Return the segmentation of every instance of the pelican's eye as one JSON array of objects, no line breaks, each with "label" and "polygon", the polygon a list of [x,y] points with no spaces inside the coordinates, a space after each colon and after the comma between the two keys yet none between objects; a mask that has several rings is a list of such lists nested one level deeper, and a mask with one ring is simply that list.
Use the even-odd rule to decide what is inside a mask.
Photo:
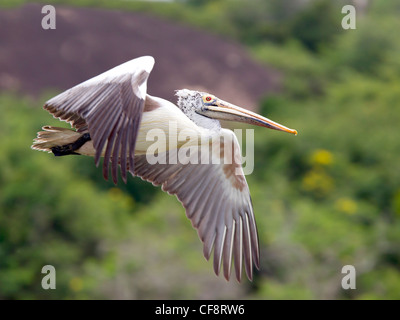
[{"label": "pelican's eye", "polygon": [[204,96],[203,97],[203,103],[207,105],[211,104],[215,99],[216,98],[211,95],[206,95]]}]

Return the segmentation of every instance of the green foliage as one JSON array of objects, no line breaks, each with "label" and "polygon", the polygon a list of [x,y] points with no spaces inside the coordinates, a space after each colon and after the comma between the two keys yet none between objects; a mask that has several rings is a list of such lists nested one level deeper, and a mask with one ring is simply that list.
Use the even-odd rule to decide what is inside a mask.
[{"label": "green foliage", "polygon": [[314,52],[318,50],[321,45],[330,43],[336,35],[343,31],[340,24],[337,22],[341,20],[340,13],[340,8],[339,3],[327,0],[319,0],[312,3],[312,4],[297,15],[293,20],[290,30],[290,34],[297,39],[307,48]]},{"label": "green foliage", "polygon": [[[103,246],[119,239],[121,233],[125,232],[125,222],[134,208],[134,203],[131,198],[120,193],[106,192],[99,192],[93,183],[76,174],[70,161],[58,162],[47,154],[35,152],[29,148],[32,140],[32,133],[38,129],[46,114],[36,112],[41,109],[28,107],[31,102],[4,95],[0,99],[0,108],[5,116],[0,119],[0,168],[0,298],[80,298],[89,297],[88,293],[95,288],[91,284],[75,292],[71,285],[71,281],[76,278],[84,284],[90,277],[83,269],[85,261],[90,258],[98,260],[97,270],[102,268],[112,250],[104,250]],[[50,293],[40,288],[41,268],[48,264],[54,265],[59,272],[57,280],[58,290]]]},{"label": "green foliage", "polygon": [[[268,252],[273,263],[265,257],[264,265],[269,266],[268,274],[272,283],[266,297],[280,292],[280,287],[273,287],[278,279],[287,297],[304,298],[311,293],[312,298],[399,299],[399,275],[398,269],[400,253],[398,241],[400,223],[398,219],[400,177],[398,167],[400,144],[398,137],[398,126],[400,114],[396,106],[400,98],[398,85],[400,78],[397,56],[399,42],[393,35],[394,26],[398,23],[390,14],[384,19],[365,20],[358,25],[359,31],[345,33],[318,55],[311,55],[299,47],[289,43],[283,47],[266,43],[253,48],[256,57],[286,72],[286,81],[302,84],[302,87],[285,84],[285,94],[266,97],[260,111],[266,116],[297,129],[299,134],[295,141],[277,133],[263,136],[259,129],[256,157],[256,172],[265,171],[256,180],[263,183],[263,193],[253,192],[256,212],[262,212],[262,208],[270,208],[271,214],[258,216],[258,221],[262,226],[269,225],[263,243],[269,243]],[[344,264],[353,264],[356,268],[359,282],[355,291],[346,292],[340,288],[338,272]],[[314,91],[311,80],[320,78],[320,90]],[[299,280],[305,291],[296,292]],[[379,22],[382,29],[371,28]],[[272,193],[271,200],[267,199],[267,191]],[[268,185],[274,186],[268,191]]]},{"label": "green foliage", "polygon": [[321,95],[324,91],[330,77],[327,64],[320,63],[321,57],[309,52],[296,40],[292,40],[286,42],[284,47],[280,45],[269,42],[261,42],[255,45],[250,48],[252,55],[258,60],[270,66],[271,65],[284,72],[285,76],[283,80],[283,84],[285,91],[285,96],[280,99],[285,99],[289,97],[302,100]]},{"label": "green foliage", "polygon": [[395,30],[400,27],[397,17],[389,17],[384,21],[378,18],[372,18],[359,25],[356,32],[347,32],[339,39],[335,45],[334,49],[329,47],[325,48],[325,54],[331,63],[332,72],[336,73],[344,67],[346,67],[359,72],[376,76],[380,73],[380,68],[390,67],[399,73],[399,61],[398,57],[399,43],[393,41],[396,37]]},{"label": "green foliage", "polygon": [[[137,179],[130,178],[127,186],[104,182],[100,170],[93,165],[93,159],[81,157],[55,157],[28,149],[34,134],[44,124],[60,124],[38,108],[38,103],[8,95],[0,95],[0,136],[0,231],[0,298],[34,299],[75,298],[178,298],[331,299],[400,299],[400,172],[399,168],[400,144],[398,136],[400,89],[400,42],[396,34],[400,27],[397,15],[400,9],[397,0],[373,2],[369,11],[357,21],[357,30],[339,31],[341,19],[339,8],[327,1],[312,2],[309,6],[293,5],[294,1],[195,1],[160,4],[137,2],[74,0],[74,5],[88,5],[150,12],[230,36],[247,44],[252,55],[261,62],[274,67],[283,73],[283,92],[265,97],[260,105],[260,113],[299,132],[298,137],[262,128],[255,128],[255,171],[248,178],[260,235],[261,270],[256,272],[254,283],[228,283],[212,275],[212,265],[202,259],[200,242],[176,199]],[[41,290],[41,266],[53,264],[57,270],[57,291]],[[341,289],[341,268],[349,263],[357,269],[357,290]]]}]

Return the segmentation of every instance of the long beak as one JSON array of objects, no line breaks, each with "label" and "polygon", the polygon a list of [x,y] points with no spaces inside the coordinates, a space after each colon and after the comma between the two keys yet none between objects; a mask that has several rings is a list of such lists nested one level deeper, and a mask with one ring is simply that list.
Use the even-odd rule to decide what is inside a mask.
[{"label": "long beak", "polygon": [[272,129],[286,132],[291,133],[297,135],[297,131],[286,127],[269,119],[250,111],[234,105],[219,99],[218,99],[209,105],[207,105],[205,110],[201,111],[201,114],[208,117],[220,120],[226,120],[240,122],[265,127]]}]

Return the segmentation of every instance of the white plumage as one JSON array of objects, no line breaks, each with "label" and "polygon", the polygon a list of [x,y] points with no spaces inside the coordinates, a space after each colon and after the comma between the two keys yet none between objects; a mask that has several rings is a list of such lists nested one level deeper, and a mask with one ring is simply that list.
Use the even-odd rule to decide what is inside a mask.
[{"label": "white plumage", "polygon": [[[209,260],[213,251],[214,270],[217,275],[223,267],[224,277],[229,280],[233,263],[237,280],[241,280],[243,263],[249,280],[253,278],[253,266],[259,267],[259,248],[257,230],[248,186],[241,167],[241,155],[238,141],[232,131],[221,128],[219,120],[228,120],[249,123],[296,134],[297,132],[252,112],[238,107],[207,93],[184,89],[176,92],[179,107],[166,100],[147,94],[147,79],[154,65],[154,58],[146,56],[129,61],[80,84],[47,101],[44,108],[61,120],[69,122],[75,130],[44,126],[31,148],[61,155],[76,153],[95,157],[96,166],[103,156],[103,176],[108,179],[110,168],[113,181],[117,182],[119,165],[122,178],[126,183],[127,172],[160,186],[164,191],[176,195],[185,208],[188,217],[204,245],[203,255]],[[167,141],[178,141],[175,145],[169,143],[157,149],[157,158],[160,162],[154,164],[148,161],[149,152],[155,142],[147,136],[155,129],[165,132]],[[184,163],[170,161],[172,152],[181,152],[190,154]],[[185,152],[194,146],[199,146],[199,152]],[[190,136],[189,141],[180,141],[178,137]],[[171,131],[171,124],[176,130]]]}]

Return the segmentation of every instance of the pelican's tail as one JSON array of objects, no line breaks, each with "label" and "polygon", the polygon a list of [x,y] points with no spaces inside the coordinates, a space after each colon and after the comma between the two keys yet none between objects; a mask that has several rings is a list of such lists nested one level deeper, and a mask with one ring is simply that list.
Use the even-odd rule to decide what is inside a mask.
[{"label": "pelican's tail", "polygon": [[38,132],[37,136],[34,140],[33,144],[31,147],[32,149],[42,151],[53,152],[55,156],[60,156],[70,154],[76,154],[74,151],[78,149],[86,142],[90,140],[90,137],[88,133],[83,134],[70,129],[49,126],[45,126],[41,129],[45,131]]}]

